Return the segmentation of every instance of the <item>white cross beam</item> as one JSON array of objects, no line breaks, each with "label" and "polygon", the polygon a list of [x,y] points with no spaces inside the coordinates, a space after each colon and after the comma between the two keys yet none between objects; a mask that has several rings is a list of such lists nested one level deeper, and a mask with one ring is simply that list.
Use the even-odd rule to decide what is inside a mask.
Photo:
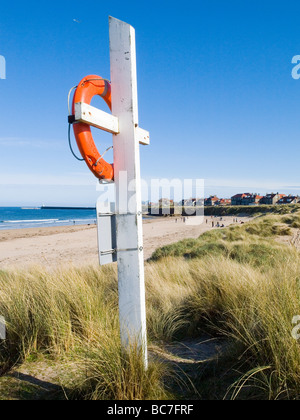
[{"label": "white cross beam", "polygon": [[[80,102],[75,104],[75,121],[85,123],[89,125],[105,131],[116,135],[120,133],[119,128],[119,118],[112,115],[96,108],[90,105],[85,103]],[[150,137],[149,132],[139,127],[135,127],[136,133],[136,138],[139,143],[143,145],[150,145]]]}]

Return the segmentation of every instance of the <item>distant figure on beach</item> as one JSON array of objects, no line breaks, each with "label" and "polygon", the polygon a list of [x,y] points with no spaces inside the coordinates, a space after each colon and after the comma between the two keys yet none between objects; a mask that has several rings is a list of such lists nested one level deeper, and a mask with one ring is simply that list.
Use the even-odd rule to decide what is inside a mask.
[{"label": "distant figure on beach", "polygon": [[212,221],[212,229],[214,226],[214,221]]}]

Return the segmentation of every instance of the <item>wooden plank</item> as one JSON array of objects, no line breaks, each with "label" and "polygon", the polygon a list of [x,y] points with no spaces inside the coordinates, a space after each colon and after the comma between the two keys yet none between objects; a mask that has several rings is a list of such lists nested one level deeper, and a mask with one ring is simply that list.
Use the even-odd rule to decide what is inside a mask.
[{"label": "wooden plank", "polygon": [[[103,130],[110,133],[115,134],[119,134],[119,122],[118,118],[110,114],[96,108],[90,105],[81,102],[75,104],[75,121],[85,123],[89,125]],[[150,136],[149,132],[139,127],[136,127],[136,134],[138,142],[143,145],[150,145]]]},{"label": "wooden plank", "polygon": [[119,134],[119,123],[118,118],[110,114],[105,112],[85,103],[75,103],[75,120],[78,122],[82,122],[103,130],[110,133],[115,134]]},{"label": "wooden plank", "polygon": [[143,128],[137,127],[136,128],[136,133],[137,139],[139,143],[139,144],[146,145],[150,145],[150,135],[148,131],[141,129]]}]

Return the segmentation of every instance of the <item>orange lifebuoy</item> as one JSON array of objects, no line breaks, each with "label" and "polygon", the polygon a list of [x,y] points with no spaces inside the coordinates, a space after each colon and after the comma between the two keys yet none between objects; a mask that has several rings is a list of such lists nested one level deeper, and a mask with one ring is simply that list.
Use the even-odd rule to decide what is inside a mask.
[{"label": "orange lifebuoy", "polygon": [[[110,164],[103,159],[96,146],[93,139],[90,126],[84,123],[75,123],[73,126],[74,133],[79,150],[89,168],[98,179],[113,180],[114,176],[114,169],[113,164]],[[110,108],[111,110],[111,86],[109,82],[98,76],[91,75],[82,79],[75,91],[73,100],[72,111],[74,116],[75,112],[75,103],[82,102],[88,104],[90,104],[93,97],[97,95],[101,96]]]}]

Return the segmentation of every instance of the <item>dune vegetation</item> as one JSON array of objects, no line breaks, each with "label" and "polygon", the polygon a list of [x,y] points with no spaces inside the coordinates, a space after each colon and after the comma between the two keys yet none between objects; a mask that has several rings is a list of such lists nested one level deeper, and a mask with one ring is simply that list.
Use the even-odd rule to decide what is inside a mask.
[{"label": "dune vegetation", "polygon": [[215,215],[220,216],[245,214],[249,215],[280,214],[294,213],[300,210],[300,204],[292,204],[288,205],[284,204],[279,205],[277,204],[275,205],[268,205],[232,206],[233,205],[227,206],[205,206],[205,213],[207,216],[211,215]]},{"label": "dune vegetation", "polygon": [[[292,204],[288,205],[284,204],[280,205],[247,205],[249,206],[242,205],[212,206],[204,206],[205,216],[238,216],[242,214],[257,216],[257,215],[276,214],[282,215],[288,213],[292,214],[296,213],[300,210],[300,206],[298,202],[298,204]],[[189,206],[182,206],[173,205],[169,206],[159,207],[154,206],[150,207],[144,206],[143,209],[144,213],[152,216],[175,215],[190,216],[195,214],[196,208]],[[197,207],[198,212],[201,207]]]},{"label": "dune vegetation", "polygon": [[[7,379],[7,373],[19,367],[41,363],[51,366],[57,372],[59,384],[63,390],[62,398],[91,399],[166,399],[170,398],[231,399],[297,399],[300,392],[300,345],[292,335],[294,317],[300,314],[300,267],[299,250],[287,241],[300,227],[300,212],[287,214],[274,214],[258,217],[245,224],[208,232],[197,239],[186,240],[158,249],[146,264],[147,317],[150,363],[147,372],[143,367],[142,356],[133,344],[130,352],[125,354],[120,347],[118,317],[117,278],[115,266],[75,268],[47,271],[41,268],[19,271],[0,271],[0,315],[5,318],[7,325],[7,339],[0,342],[0,400],[1,396],[1,379]],[[165,345],[186,340],[198,340],[205,335],[223,340],[225,344],[222,354],[206,363],[196,363],[192,376],[182,370],[182,376],[164,358],[157,356],[164,352]]]}]

